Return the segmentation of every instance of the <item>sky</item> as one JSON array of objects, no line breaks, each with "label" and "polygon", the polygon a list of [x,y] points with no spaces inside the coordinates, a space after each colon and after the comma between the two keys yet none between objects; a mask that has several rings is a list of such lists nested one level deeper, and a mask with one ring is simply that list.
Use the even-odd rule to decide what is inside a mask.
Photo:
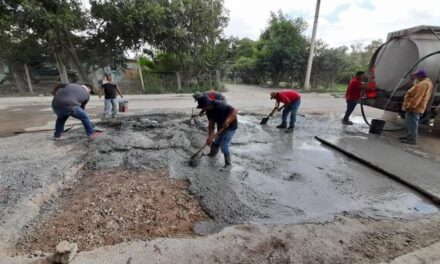
[{"label": "sky", "polygon": [[[317,34],[317,38],[321,39],[332,47],[355,44],[368,45],[372,40],[379,39],[385,40],[388,32],[421,25],[435,25],[440,26],[440,0],[435,0],[321,0],[320,13]],[[301,17],[308,22],[308,28],[305,34],[310,38],[312,30],[314,14],[316,6],[316,0],[224,0],[224,6],[229,12],[229,23],[224,32],[226,36],[246,37],[254,40],[258,39],[262,31],[266,28],[271,11],[281,10],[291,18]]]}]

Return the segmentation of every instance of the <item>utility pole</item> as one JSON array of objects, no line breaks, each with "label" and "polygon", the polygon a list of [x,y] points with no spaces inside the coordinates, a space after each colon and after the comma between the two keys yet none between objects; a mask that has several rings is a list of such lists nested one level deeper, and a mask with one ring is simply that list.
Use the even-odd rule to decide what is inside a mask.
[{"label": "utility pole", "polygon": [[140,60],[141,56],[138,56],[137,61],[137,65],[139,73],[141,84],[143,90],[145,93],[145,88],[142,72]]},{"label": "utility pole", "polygon": [[313,27],[310,51],[308,62],[304,87],[305,90],[310,90],[310,79],[312,66],[314,54],[315,46],[315,42],[317,27],[319,15],[320,4],[320,0],[317,0]]}]

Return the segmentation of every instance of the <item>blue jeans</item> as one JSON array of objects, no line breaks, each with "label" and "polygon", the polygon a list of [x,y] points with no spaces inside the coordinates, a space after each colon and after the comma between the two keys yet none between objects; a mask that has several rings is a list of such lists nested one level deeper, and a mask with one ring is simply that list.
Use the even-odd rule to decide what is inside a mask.
[{"label": "blue jeans", "polygon": [[81,107],[77,106],[70,109],[68,108],[55,108],[53,109],[57,116],[57,120],[56,120],[54,137],[59,138],[62,134],[64,130],[64,126],[66,121],[70,116],[79,119],[82,123],[83,124],[86,131],[87,136],[89,136],[93,134],[94,130],[91,122],[87,114]]},{"label": "blue jeans", "polygon": [[410,141],[417,142],[418,138],[418,130],[419,122],[421,114],[416,112],[406,112],[405,117],[406,126],[407,132],[407,140]]},{"label": "blue jeans", "polygon": [[112,107],[111,111],[113,116],[117,115],[117,104],[118,100],[116,98],[114,99],[105,99],[104,102],[104,112],[103,116],[106,117],[108,113],[109,115],[110,113],[110,107]]},{"label": "blue jeans", "polygon": [[220,146],[221,150],[222,151],[224,155],[230,155],[229,147],[232,139],[236,131],[236,129],[232,130],[230,129],[228,129],[222,133],[217,137],[213,143],[214,145],[219,146]]},{"label": "blue jeans", "polygon": [[350,116],[354,110],[358,103],[358,100],[346,100],[347,106],[347,107],[343,120],[348,121]]},{"label": "blue jeans", "polygon": [[287,118],[290,112],[290,126],[293,127],[295,126],[296,119],[296,115],[301,102],[300,98],[299,100],[298,98],[296,101],[289,105],[285,107],[284,108],[282,114],[282,124],[284,124],[284,126],[287,122]]}]

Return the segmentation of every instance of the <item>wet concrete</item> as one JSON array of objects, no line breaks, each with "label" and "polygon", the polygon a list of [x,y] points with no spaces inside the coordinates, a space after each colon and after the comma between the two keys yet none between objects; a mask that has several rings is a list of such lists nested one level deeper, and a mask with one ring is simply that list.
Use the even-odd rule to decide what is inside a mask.
[{"label": "wet concrete", "polygon": [[386,142],[376,135],[368,135],[360,137],[327,137],[318,139],[328,145],[333,146],[339,150],[350,155],[369,166],[376,168],[393,178],[416,190],[425,195],[435,202],[440,206],[440,178],[439,176],[440,166],[439,162],[404,151],[398,145],[392,145]]},{"label": "wet concrete", "polygon": [[313,137],[321,134],[337,136],[351,135],[362,136],[368,132],[368,127],[360,125],[344,128],[338,121],[339,115],[307,115],[298,118],[295,134],[287,134],[275,128],[279,121],[279,117],[271,118],[267,126],[259,125],[262,115],[243,114],[239,116],[239,128],[231,146],[233,167],[230,171],[219,171],[223,164],[223,157],[219,154],[217,158],[202,157],[198,167],[188,167],[189,158],[206,140],[206,117],[198,118],[189,123],[190,115],[176,113],[122,117],[97,124],[105,129],[105,133],[94,141],[87,139],[81,126],[76,127],[64,135],[61,142],[52,142],[50,133],[35,133],[3,138],[0,144],[0,230],[1,236],[0,253],[9,251],[22,230],[40,211],[41,204],[57,193],[66,181],[74,181],[76,177],[82,177],[71,168],[105,169],[118,168],[147,170],[168,169],[172,178],[188,180],[190,184],[189,190],[199,199],[204,210],[211,216],[212,220],[198,224],[195,230],[200,234],[207,234],[219,231],[226,226],[243,223],[282,224],[329,221],[338,214],[376,218],[418,218],[438,212],[436,207],[412,190],[330,149],[320,145]]},{"label": "wet concrete", "polygon": [[263,116],[240,115],[239,120],[240,125],[231,148],[232,152],[233,168],[226,172],[219,170],[223,164],[223,158],[220,154],[217,158],[202,157],[200,164],[195,168],[188,166],[189,158],[204,141],[206,136],[206,121],[203,117],[196,119],[196,124],[189,125],[189,115],[170,114],[168,115],[150,115],[126,118],[99,124],[106,128],[106,133],[95,142],[95,147],[90,149],[86,166],[93,169],[99,169],[115,167],[149,170],[165,167],[169,169],[171,177],[189,180],[191,192],[199,198],[205,211],[212,217],[213,221],[199,224],[197,231],[201,234],[213,233],[228,225],[244,223],[271,223],[282,224],[306,222],[321,222],[329,220],[336,214],[342,213],[377,218],[409,218],[439,212],[435,206],[412,190],[323,146],[312,137],[316,134],[345,135],[363,135],[368,131],[367,127],[350,127],[344,128],[337,122],[332,122],[337,116],[326,116],[308,115],[300,117],[294,134],[287,134],[275,128],[277,119],[273,117],[267,126],[258,125]]}]

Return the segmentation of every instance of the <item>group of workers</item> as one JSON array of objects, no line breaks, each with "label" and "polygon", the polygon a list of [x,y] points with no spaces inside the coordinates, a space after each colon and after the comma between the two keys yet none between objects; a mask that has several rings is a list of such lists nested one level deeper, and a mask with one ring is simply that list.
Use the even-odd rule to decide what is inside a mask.
[{"label": "group of workers", "polygon": [[[197,108],[202,110],[199,115],[207,114],[208,122],[208,134],[206,142],[210,147],[209,157],[215,157],[220,149],[224,155],[225,167],[231,166],[231,159],[229,147],[238,127],[237,116],[237,110],[226,102],[226,98],[221,93],[214,91],[199,93],[192,95],[197,102]],[[90,85],[83,85],[71,83],[58,85],[54,88],[53,95],[52,108],[57,116],[54,136],[54,140],[60,140],[66,120],[71,116],[80,120],[85,128],[87,136],[94,139],[102,133],[96,131],[85,110],[85,106],[94,90]],[[413,87],[406,92],[402,108],[406,115],[406,122],[407,136],[400,138],[402,143],[411,144],[417,144],[418,134],[418,127],[421,116],[425,111],[432,94],[433,85],[425,70],[419,70],[411,75],[414,80]],[[270,99],[275,100],[275,106],[270,114],[271,117],[276,111],[283,111],[281,121],[277,128],[284,129],[286,133],[294,133],[297,112],[301,103],[301,95],[293,89],[270,93]],[[347,109],[341,123],[348,125],[353,125],[349,118],[361,98],[365,84],[362,80],[365,72],[358,71],[350,82],[346,94]],[[104,92],[105,104],[103,117],[107,117],[111,113],[114,118],[117,113],[117,93],[122,99],[123,95],[118,87],[113,82],[111,74],[105,74],[106,82],[102,84],[99,93],[99,98]]]},{"label": "group of workers", "polygon": [[[419,69],[410,75],[412,82],[413,80],[412,86],[405,94],[401,110],[405,113],[406,131],[406,135],[399,138],[401,143],[413,145],[417,145],[418,139],[418,129],[421,117],[426,110],[433,93],[433,84],[428,75],[427,70]],[[364,72],[360,71],[359,70],[351,80],[346,91],[346,102],[347,106],[345,114],[341,122],[346,125],[350,125],[354,124],[349,120],[349,118],[362,96],[362,91],[365,87],[365,83],[362,81],[364,78]]]},{"label": "group of workers", "polygon": [[[208,136],[206,142],[210,147],[209,157],[215,157],[218,153],[220,149],[224,155],[225,164],[225,168],[231,166],[231,160],[229,147],[232,139],[238,127],[237,116],[238,110],[226,103],[226,99],[220,92],[213,91],[202,93],[195,93],[193,96],[197,103],[197,108],[201,110],[200,114],[206,113],[208,120]],[[270,94],[270,98],[276,101],[274,109],[270,115],[273,115],[274,112],[283,110],[281,124],[276,127],[280,129],[285,129],[285,133],[292,133],[294,130],[296,119],[296,114],[300,105],[301,97],[299,93],[293,90],[285,90],[278,92],[273,92]],[[287,128],[287,120],[290,114],[289,126]],[[283,102],[283,106],[279,105]],[[217,131],[215,134],[215,127]]]},{"label": "group of workers", "polygon": [[[99,131],[96,131],[89,117],[85,111],[85,107],[90,98],[90,94],[94,94],[93,87],[87,84],[82,85],[74,83],[65,83],[55,86],[52,92],[53,96],[52,105],[53,110],[57,117],[55,125],[54,140],[58,142],[61,138],[64,128],[65,123],[69,117],[73,117],[79,119],[82,123],[85,129],[87,136],[94,139],[103,133]],[[113,81],[111,74],[105,74],[105,81],[99,90],[99,99],[104,93],[104,111],[103,118],[107,117],[110,113],[110,109],[111,107],[112,118],[116,117],[118,111],[117,108],[117,101],[116,97],[118,93],[122,99],[123,96],[118,86]]]}]

